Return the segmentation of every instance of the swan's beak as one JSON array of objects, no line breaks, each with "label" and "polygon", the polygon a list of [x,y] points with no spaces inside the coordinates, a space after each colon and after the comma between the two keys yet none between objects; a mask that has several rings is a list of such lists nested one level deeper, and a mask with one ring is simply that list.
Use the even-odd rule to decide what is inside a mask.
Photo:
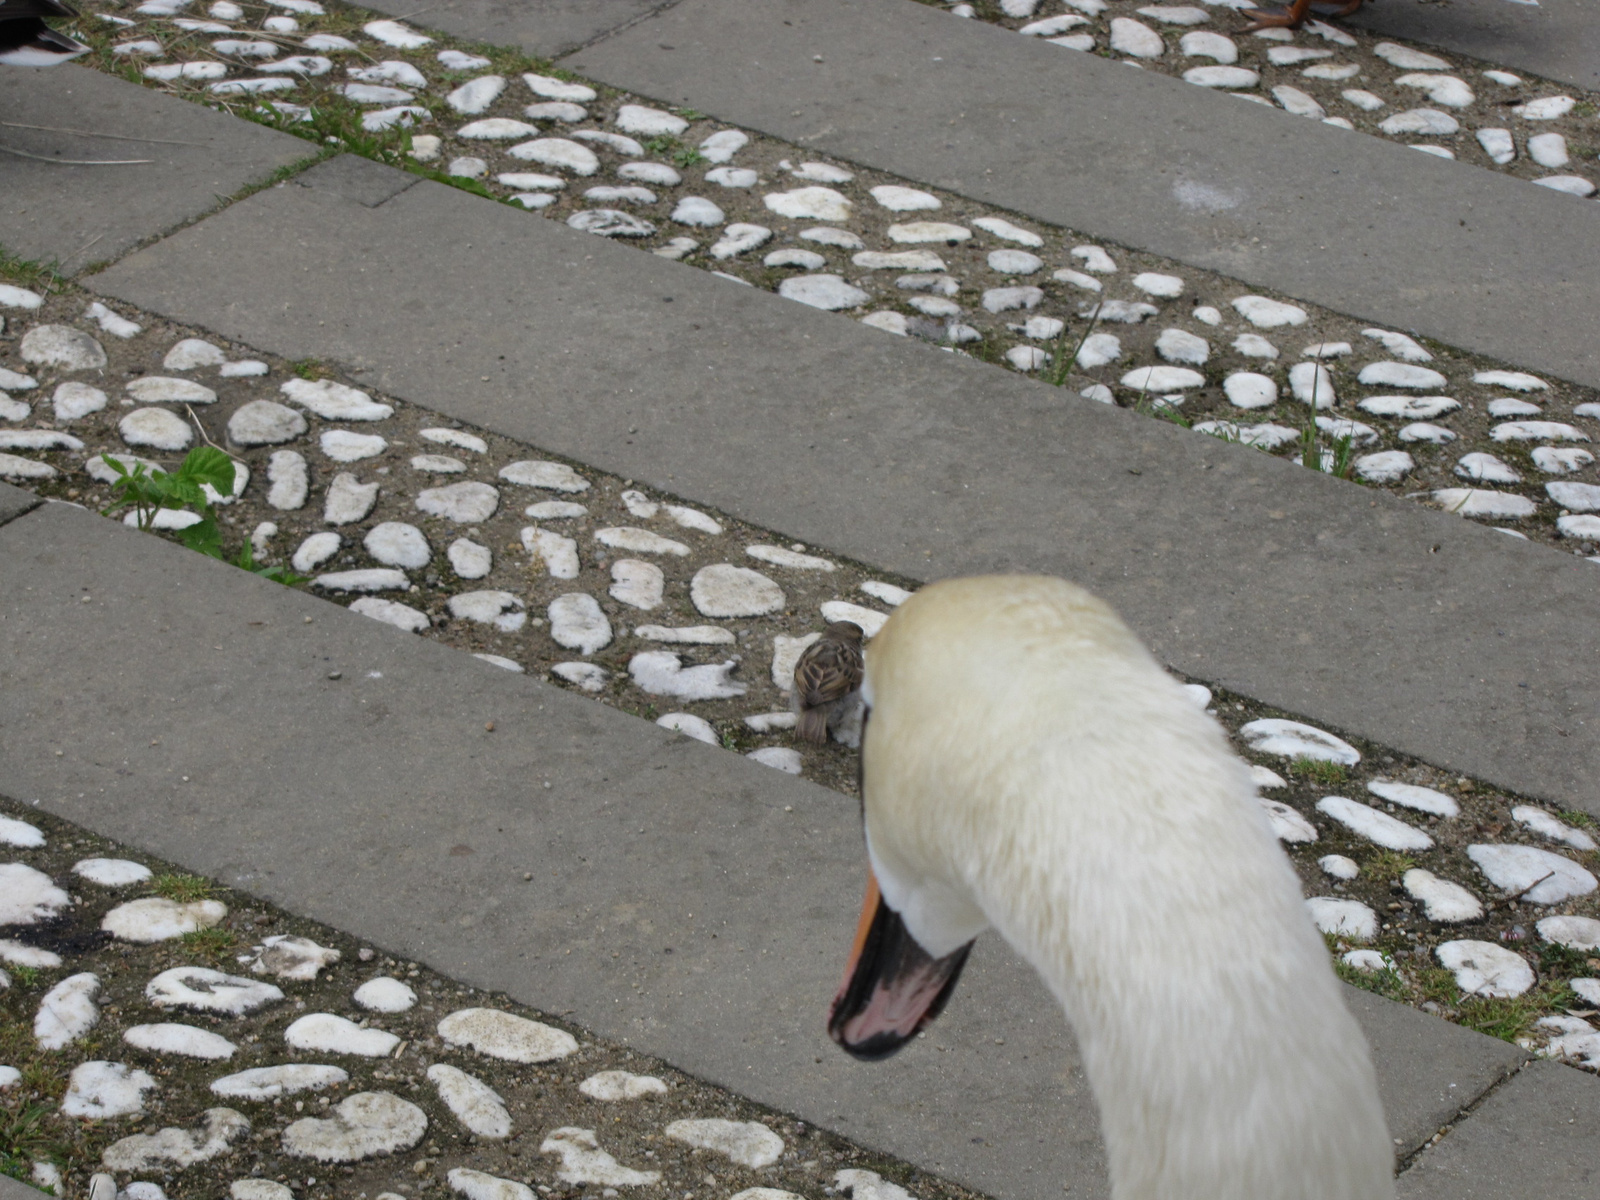
[{"label": "swan's beak", "polygon": [[852,1056],[868,1061],[891,1056],[940,1013],[957,981],[972,946],[970,942],[944,958],[934,959],[915,941],[899,916],[883,902],[875,876],[871,873],[854,944],[841,987],[833,1002],[828,1033]]}]

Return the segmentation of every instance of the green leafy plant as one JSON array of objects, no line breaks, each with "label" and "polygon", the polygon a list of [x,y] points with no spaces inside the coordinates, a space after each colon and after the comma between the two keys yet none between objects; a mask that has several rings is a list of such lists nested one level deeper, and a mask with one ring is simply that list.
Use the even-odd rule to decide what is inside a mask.
[{"label": "green leafy plant", "polygon": [[40,968],[31,966],[12,966],[9,971],[16,985],[25,988],[33,988],[37,983],[41,974]]},{"label": "green leafy plant", "polygon": [[1372,878],[1382,880],[1400,880],[1406,872],[1416,867],[1416,860],[1402,853],[1385,849],[1373,853],[1363,864],[1366,871]]},{"label": "green leafy plant", "polygon": [[684,147],[679,149],[672,154],[672,160],[677,167],[686,169],[708,160],[698,149],[690,147]]},{"label": "green leafy plant", "polygon": [[131,471],[119,460],[107,454],[102,459],[118,476],[112,485],[113,501],[101,514],[109,516],[131,506],[135,510],[139,529],[149,531],[161,509],[196,512],[200,520],[176,531],[177,537],[186,547],[236,566],[264,578],[287,585],[304,582],[306,578],[283,566],[262,566],[255,563],[253,545],[247,540],[233,559],[226,559],[221,545],[221,533],[207,487],[219,495],[231,494],[235,479],[235,463],[223,451],[211,445],[193,448],[175,472],[152,470],[137,462]]},{"label": "green leafy plant", "polygon": [[202,520],[178,531],[179,539],[192,549],[220,557],[220,535],[205,487],[209,485],[219,494],[230,494],[233,488],[235,471],[233,461],[222,451],[208,445],[192,449],[176,471],[149,470],[143,463],[136,463],[130,472],[119,459],[103,455],[104,462],[118,475],[112,485],[113,503],[101,513],[108,516],[133,506],[140,530],[150,530],[160,510],[198,510]]},{"label": "green leafy plant", "polygon": [[668,156],[675,154],[680,148],[680,143],[677,138],[660,134],[645,141],[644,145],[646,152],[653,155]]}]

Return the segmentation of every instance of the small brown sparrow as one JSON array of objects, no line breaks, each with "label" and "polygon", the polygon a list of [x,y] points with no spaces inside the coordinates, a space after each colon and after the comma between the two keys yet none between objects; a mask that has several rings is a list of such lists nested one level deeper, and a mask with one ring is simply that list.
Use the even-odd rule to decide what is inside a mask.
[{"label": "small brown sparrow", "polygon": [[818,744],[827,743],[829,729],[850,711],[858,696],[863,676],[862,628],[852,621],[830,622],[820,638],[804,651],[795,665],[792,704],[798,717],[797,732],[800,738]]}]

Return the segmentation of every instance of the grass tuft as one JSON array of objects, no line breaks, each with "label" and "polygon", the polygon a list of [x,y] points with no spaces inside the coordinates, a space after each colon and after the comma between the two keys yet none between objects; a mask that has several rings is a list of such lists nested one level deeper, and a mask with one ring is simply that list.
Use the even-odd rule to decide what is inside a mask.
[{"label": "grass tuft", "polygon": [[1289,765],[1291,773],[1310,782],[1331,786],[1340,785],[1348,781],[1348,772],[1343,765],[1329,761],[1302,756],[1294,759]]},{"label": "grass tuft", "polygon": [[152,886],[157,895],[179,903],[186,903],[208,898],[212,891],[212,884],[204,878],[192,875],[171,873],[159,875],[154,878]]},{"label": "grass tuft", "polygon": [[1363,868],[1375,879],[1399,881],[1406,871],[1413,869],[1416,865],[1416,860],[1402,853],[1385,849],[1376,851],[1363,863]]},{"label": "grass tuft", "polygon": [[235,935],[226,929],[212,927],[189,932],[182,935],[180,941],[185,951],[197,958],[216,963],[223,961],[238,944]]}]

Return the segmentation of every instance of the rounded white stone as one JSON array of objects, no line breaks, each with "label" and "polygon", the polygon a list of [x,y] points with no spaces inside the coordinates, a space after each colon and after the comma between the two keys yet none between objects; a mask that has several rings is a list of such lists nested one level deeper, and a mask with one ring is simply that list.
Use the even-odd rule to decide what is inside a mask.
[{"label": "rounded white stone", "polygon": [[461,579],[475,580],[487,576],[492,568],[492,554],[489,548],[464,537],[454,540],[447,549],[447,556],[452,568]]},{"label": "rounded white stone", "polygon": [[1333,854],[1324,856],[1318,860],[1319,867],[1328,875],[1342,881],[1354,880],[1359,874],[1360,869],[1357,863],[1348,856]]},{"label": "rounded white stone", "polygon": [[1402,418],[1429,418],[1441,416],[1460,408],[1459,402],[1447,396],[1420,397],[1416,396],[1372,396],[1358,402],[1358,407],[1364,411],[1379,416]]},{"label": "rounded white stone", "polygon": [[1197,31],[1185,34],[1180,40],[1179,47],[1182,54],[1188,57],[1205,57],[1210,58],[1221,64],[1232,64],[1237,61],[1238,53],[1236,42],[1223,35],[1208,31]]},{"label": "rounded white stone", "polygon": [[579,592],[562,595],[552,600],[547,609],[551,636],[559,645],[589,656],[611,643],[612,629],[609,621],[596,600],[586,593]]},{"label": "rounded white stone", "polygon": [[[21,848],[35,848],[44,846],[46,842],[44,835],[36,826],[14,818],[0,816],[0,844]],[[80,861],[79,868],[86,863],[95,863],[110,862],[114,860],[93,859]]]},{"label": "rounded white stone", "polygon": [[159,897],[147,897],[118,905],[107,913],[100,925],[100,929],[123,941],[150,943],[174,938],[219,924],[227,915],[227,907],[217,900],[204,900],[182,903]]},{"label": "rounded white stone", "polygon": [[1160,393],[1182,390],[1203,386],[1206,378],[1200,373],[1186,368],[1166,366],[1149,366],[1135,369],[1123,375],[1120,381],[1123,387],[1143,392]]},{"label": "rounded white stone", "polygon": [[401,522],[383,522],[373,527],[367,534],[363,543],[367,551],[375,560],[388,566],[414,570],[427,566],[432,556],[431,548],[422,531],[413,525]]},{"label": "rounded white stone", "polygon": [[261,981],[228,975],[208,968],[187,966],[164,971],[151,980],[145,990],[146,998],[159,1007],[185,1007],[206,1012],[216,1012],[234,1016],[243,1015],[284,998],[283,992],[275,986]]},{"label": "rounded white stone", "polygon": [[547,98],[580,102],[589,102],[597,99],[597,92],[588,86],[536,73],[525,73],[522,77],[524,82],[534,94]]},{"label": "rounded white stone", "polygon": [[1535,981],[1534,971],[1521,956],[1497,944],[1469,939],[1442,943],[1434,949],[1439,962],[1453,973],[1459,986],[1470,994],[1488,997],[1513,997],[1521,995],[1532,987]]},{"label": "rounded white stone", "polygon": [[327,1013],[311,1013],[296,1020],[284,1032],[285,1043],[293,1050],[343,1054],[367,1057],[386,1057],[400,1042],[400,1037],[382,1030],[361,1027],[347,1018]]},{"label": "rounded white stone", "polygon": [[1451,64],[1446,60],[1400,44],[1389,42],[1380,42],[1372,49],[1375,55],[1394,66],[1403,70],[1411,70],[1442,71],[1450,69]]},{"label": "rounded white stone", "polygon": [[1260,80],[1259,73],[1251,69],[1232,65],[1192,67],[1184,72],[1183,79],[1196,86],[1234,90],[1256,87]]},{"label": "rounded white stone", "polygon": [[1392,969],[1392,963],[1381,952],[1368,949],[1360,949],[1347,952],[1341,956],[1341,961],[1347,965],[1368,974],[1373,974]]},{"label": "rounded white stone", "polygon": [[23,335],[19,347],[22,360],[31,364],[57,367],[68,371],[99,370],[107,365],[107,357],[103,348],[97,340],[87,334],[68,326],[46,324],[33,327]]},{"label": "rounded white stone", "polygon": [[619,1070],[608,1070],[591,1075],[580,1083],[578,1089],[580,1093],[592,1099],[608,1102],[628,1101],[642,1099],[649,1096],[667,1094],[667,1085],[658,1077],[639,1075]]},{"label": "rounded white stone", "polygon": [[[99,1010],[92,1000],[101,987],[98,977],[91,973],[79,973],[62,980],[45,994],[36,1013],[33,1026],[34,1037],[41,1049],[49,1050],[61,1049],[85,1035],[99,1021]],[[0,905],[4,905],[4,881],[0,878]]]},{"label": "rounded white stone", "polygon": [[624,559],[614,563],[611,569],[612,583],[608,592],[613,598],[632,607],[647,611],[657,607],[662,603],[664,587],[664,576],[660,568],[654,564],[640,560]]},{"label": "rounded white stone", "polygon": [[575,1184],[594,1184],[607,1188],[643,1186],[657,1183],[661,1177],[658,1171],[643,1172],[620,1166],[612,1155],[600,1149],[593,1130],[563,1126],[551,1132],[540,1145],[540,1153],[560,1155],[562,1162],[556,1177],[564,1182]]},{"label": "rounded white stone", "polygon": [[1112,49],[1132,57],[1150,59],[1161,57],[1164,51],[1164,43],[1160,35],[1142,23],[1128,18],[1116,17],[1111,20],[1110,44]]},{"label": "rounded white stone", "polygon": [[1297,326],[1305,323],[1308,318],[1306,311],[1296,306],[1257,295],[1245,295],[1232,300],[1232,307],[1254,325],[1260,328],[1274,328],[1286,326]]},{"label": "rounded white stone", "polygon": [[1549,904],[1594,891],[1600,884],[1589,871],[1565,856],[1530,846],[1506,844],[1476,844],[1468,847],[1467,854],[1491,882],[1508,893],[1532,903]]},{"label": "rounded white stone", "polygon": [[542,564],[551,576],[558,579],[577,579],[580,569],[580,561],[576,540],[550,531],[529,526],[523,529],[520,536],[523,547],[531,559],[530,568]]},{"label": "rounded white stone", "polygon": [[713,258],[722,260],[742,254],[767,242],[772,236],[772,231],[766,227],[753,224],[736,222],[727,226],[722,237],[711,247],[710,252]]},{"label": "rounded white stone", "polygon": [[999,217],[982,217],[971,222],[974,226],[997,237],[1031,248],[1043,247],[1044,242],[1041,236]]},{"label": "rounded white stone", "polygon": [[1403,874],[1402,883],[1407,893],[1424,906],[1425,915],[1431,920],[1444,923],[1455,923],[1477,920],[1483,916],[1483,906],[1473,894],[1462,886],[1440,878],[1429,871],[1414,867]]},{"label": "rounded white stone", "polygon": [[1203,365],[1210,357],[1210,346],[1206,340],[1182,329],[1168,327],[1158,338],[1156,344],[1157,353],[1167,362]]},{"label": "rounded white stone", "polygon": [[720,207],[708,199],[696,196],[687,196],[680,199],[671,214],[671,220],[681,224],[698,227],[712,227],[720,225],[726,220],[726,215]]},{"label": "rounded white stone", "polygon": [[152,877],[152,871],[142,864],[124,859],[88,858],[79,861],[72,866],[74,873],[95,884],[108,887],[122,887],[146,881]]},{"label": "rounded white stone", "polygon": [[362,596],[348,607],[351,612],[374,619],[411,633],[422,633],[431,627],[431,620],[426,614],[417,609],[399,602],[372,596]]},{"label": "rounded white stone", "polygon": [[477,1137],[494,1140],[507,1138],[512,1130],[511,1118],[503,1098],[484,1082],[452,1066],[440,1063],[429,1066],[427,1074],[443,1101],[464,1127]]},{"label": "rounded white stone", "polygon": [[[219,1107],[205,1110],[197,1127],[188,1130],[167,1126],[152,1134],[135,1134],[113,1143],[102,1153],[102,1163],[108,1170],[125,1174],[166,1173],[210,1160],[227,1151],[229,1147],[247,1135],[251,1127],[248,1119],[234,1110]],[[140,1184],[129,1184],[130,1200],[132,1189]]]},{"label": "rounded white stone", "polygon": [[596,531],[594,538],[605,546],[637,553],[665,554],[685,558],[690,552],[689,547],[683,543],[645,530],[632,527],[609,527]]},{"label": "rounded white stone", "polygon": [[339,534],[331,532],[321,532],[308,536],[297,549],[291,559],[291,565],[296,572],[304,574],[311,572],[334,556],[342,544],[342,539]]},{"label": "rounded white stone", "polygon": [[1291,392],[1296,400],[1322,410],[1334,407],[1337,401],[1331,376],[1326,367],[1316,362],[1297,362],[1290,367],[1288,375]]},{"label": "rounded white stone", "polygon": [[1434,490],[1431,494],[1431,501],[1448,512],[1466,517],[1480,517],[1517,519],[1529,516],[1537,511],[1536,502],[1519,495],[1484,489],[1448,488]]},{"label": "rounded white stone", "polygon": [[469,481],[424,490],[415,497],[415,507],[421,512],[465,524],[481,524],[493,515],[499,505],[499,491],[487,483]]},{"label": "rounded white stone", "polygon": [[888,619],[888,615],[862,606],[839,600],[830,600],[819,606],[819,610],[825,621],[832,623],[844,621],[852,622],[861,628],[865,637],[869,639],[876,636]]},{"label": "rounded white stone", "polygon": [[1044,264],[1040,257],[1027,251],[1011,249],[1000,249],[988,253],[987,260],[989,267],[998,273],[1016,275],[1032,274],[1041,270]]},{"label": "rounded white stone", "polygon": [[413,456],[409,461],[409,465],[415,470],[436,474],[460,474],[467,470],[466,464],[459,459],[445,455],[426,454]]},{"label": "rounded white stone", "polygon": [[287,381],[280,386],[280,392],[294,402],[299,404],[326,420],[363,421],[383,420],[393,415],[393,406],[373,401],[368,394],[352,387],[329,380],[310,381],[296,378]]},{"label": "rounded white stone", "polygon": [[308,1090],[319,1090],[348,1081],[346,1070],[331,1065],[286,1064],[275,1066],[251,1069],[220,1078],[211,1083],[210,1090],[218,1096],[257,1101],[270,1100]]},{"label": "rounded white stone", "polygon": [[1274,836],[1287,843],[1311,843],[1317,841],[1319,836],[1315,826],[1291,806],[1281,802],[1258,797],[1258,801],[1266,816]]},{"label": "rounded white stone", "polygon": [[1507,464],[1494,455],[1482,452],[1475,452],[1463,456],[1455,466],[1454,473],[1463,478],[1492,483],[1520,483],[1523,477]]},{"label": "rounded white stone", "polygon": [[825,221],[846,221],[850,219],[854,204],[842,194],[832,188],[812,186],[781,193],[769,193],[764,196],[765,207],[779,215],[793,219],[811,219]]},{"label": "rounded white stone", "polygon": [[141,1114],[144,1110],[143,1094],[158,1087],[156,1080],[146,1072],[132,1068],[128,1064],[95,1060],[81,1063],[72,1070],[60,1110],[65,1116],[92,1119],[104,1119]]},{"label": "rounded white stone", "polygon": [[1377,915],[1370,907],[1360,901],[1330,897],[1311,897],[1304,902],[1314,923],[1321,932],[1366,941],[1376,937],[1378,930]]},{"label": "rounded white stone", "polygon": [[714,746],[720,746],[721,741],[712,725],[703,718],[689,713],[668,713],[658,718],[655,723],[659,726]]},{"label": "rounded white stone", "polygon": [[154,403],[167,402],[191,404],[213,404],[217,398],[215,391],[189,379],[158,376],[147,376],[132,381],[125,385],[127,393],[140,403]]},{"label": "rounded white stone", "polygon": [[648,651],[634,655],[628,666],[629,674],[636,686],[651,694],[673,696],[688,700],[726,699],[744,695],[746,686],[732,681],[731,676],[739,663],[730,661],[685,667],[677,654],[665,651]]},{"label": "rounded white stone", "polygon": [[[701,155],[708,161],[716,163],[724,163],[730,161],[734,155],[749,143],[748,135],[739,130],[725,129],[712,134],[701,142],[698,148]],[[846,180],[851,177],[846,173]]]},{"label": "rounded white stone", "polygon": [[0,960],[12,965],[47,968],[59,967],[62,962],[60,956],[52,952],[29,946],[12,939],[0,939]]},{"label": "rounded white stone", "polygon": [[526,625],[527,615],[524,602],[512,593],[501,590],[490,589],[458,593],[447,600],[447,609],[454,618],[492,625],[502,632],[517,632]]},{"label": "rounded white stone", "polygon": [[168,410],[153,408],[139,408],[123,417],[118,425],[119,433],[126,444],[133,446],[145,446],[160,450],[175,451],[186,449],[193,440],[193,434],[184,420]]},{"label": "rounded white stone", "polygon": [[647,136],[678,136],[688,128],[688,121],[669,112],[640,105],[626,104],[618,108],[615,121],[616,126],[625,132]]},{"label": "rounded white stone", "polygon": [[486,75],[471,80],[446,95],[446,103],[454,110],[466,115],[476,115],[487,110],[504,91],[507,85],[505,78],[497,75]]},{"label": "rounded white stone", "polygon": [[699,613],[714,618],[747,617],[765,615],[782,609],[787,600],[781,587],[767,576],[750,569],[721,563],[708,566],[695,573],[690,586],[691,599]]},{"label": "rounded white stone", "polygon": [[358,461],[378,455],[387,447],[386,439],[376,434],[359,434],[346,430],[337,429],[324,431],[320,436],[319,443],[322,453],[337,462],[346,463]]},{"label": "rounded white stone", "polygon": [[1259,753],[1273,754],[1288,758],[1302,757],[1352,766],[1360,761],[1360,753],[1352,746],[1326,731],[1298,722],[1280,719],[1260,719],[1245,724],[1239,732],[1251,749]]},{"label": "rounded white stone", "polygon": [[1576,100],[1569,96],[1560,95],[1536,99],[1515,107],[1510,111],[1526,120],[1554,120],[1566,116],[1576,107]]},{"label": "rounded white stone", "polygon": [[316,978],[322,967],[338,963],[342,954],[337,950],[322,946],[313,940],[293,935],[273,935],[265,938],[251,969],[253,974],[270,974],[276,977],[298,981],[309,981]]},{"label": "rounded white stone", "polygon": [[678,1120],[668,1124],[663,1131],[668,1137],[696,1148],[722,1154],[741,1166],[756,1169],[770,1165],[778,1160],[784,1149],[783,1139],[766,1126],[756,1122],[738,1122],[715,1118]]},{"label": "rounded white stone", "polygon": [[347,593],[370,593],[382,591],[407,591],[410,585],[408,577],[401,570],[386,568],[369,568],[330,573],[318,576],[312,582],[312,586]]},{"label": "rounded white stone", "polygon": [[749,753],[745,756],[761,764],[791,775],[801,775],[803,763],[799,752],[789,747],[762,747]]},{"label": "rounded white stone", "polygon": [[561,1059],[577,1050],[577,1042],[570,1034],[547,1025],[498,1010],[483,1008],[469,1008],[451,1013],[439,1022],[436,1032],[450,1045],[468,1047],[487,1056],[513,1062],[531,1064]]},{"label": "rounded white stone", "polygon": [[[271,1180],[259,1178],[245,1178],[235,1180],[230,1184],[229,1200],[294,1200],[294,1193],[287,1185]],[[131,1196],[129,1200],[142,1200]],[[148,1199],[155,1200],[155,1196]]]},{"label": "rounded white stone", "polygon": [[291,1123],[282,1133],[282,1147],[287,1154],[326,1162],[352,1162],[409,1148],[420,1141],[427,1128],[427,1117],[422,1109],[389,1093],[364,1092],[354,1095],[341,1102],[327,1119],[307,1118]]},{"label": "rounded white stone", "polygon": [[1358,477],[1367,482],[1385,484],[1398,482],[1415,469],[1416,465],[1414,458],[1407,452],[1399,450],[1377,452],[1357,457],[1354,462],[1354,469]]},{"label": "rounded white stone", "polygon": [[1252,372],[1237,372],[1228,376],[1223,383],[1224,392],[1232,406],[1244,409],[1269,407],[1278,401],[1278,386],[1270,377]]},{"label": "rounded white stone", "polygon": [[234,1044],[216,1033],[193,1026],[179,1023],[160,1023],[131,1026],[123,1032],[123,1040],[129,1045],[157,1054],[173,1054],[208,1060],[226,1060],[234,1054],[237,1048]]},{"label": "rounded white stone", "polygon": [[235,445],[244,447],[281,444],[304,435],[308,427],[305,417],[299,412],[271,401],[255,400],[242,405],[230,417],[227,427],[229,441]]},{"label": "rounded white stone", "polygon": [[381,976],[368,981],[357,988],[353,994],[354,1001],[361,1007],[370,1011],[389,1013],[408,1012],[416,1003],[418,997],[412,988],[400,980],[387,976]]},{"label": "rounded white stone", "polygon": [[1598,849],[1595,839],[1585,832],[1568,825],[1541,808],[1529,805],[1512,807],[1511,814],[1514,821],[1540,835],[1563,843],[1575,849],[1586,852]]},{"label": "rounded white stone", "polygon": [[831,274],[815,274],[785,279],[779,284],[778,293],[785,298],[828,311],[837,311],[857,307],[869,299],[868,293],[846,283],[840,276]]},{"label": "rounded white stone", "polygon": [[1600,921],[1593,918],[1569,915],[1559,915],[1542,918],[1537,924],[1538,933],[1545,940],[1577,950],[1592,951],[1600,950]]},{"label": "rounded white stone", "polygon": [[75,420],[104,409],[109,401],[107,394],[98,388],[77,381],[67,381],[57,385],[52,398],[52,405],[55,418],[59,421]]},{"label": "rounded white stone", "polygon": [[674,643],[713,645],[735,643],[736,638],[732,631],[713,625],[702,625],[682,627],[670,627],[655,625],[643,625],[634,630],[635,636],[645,640]]}]

